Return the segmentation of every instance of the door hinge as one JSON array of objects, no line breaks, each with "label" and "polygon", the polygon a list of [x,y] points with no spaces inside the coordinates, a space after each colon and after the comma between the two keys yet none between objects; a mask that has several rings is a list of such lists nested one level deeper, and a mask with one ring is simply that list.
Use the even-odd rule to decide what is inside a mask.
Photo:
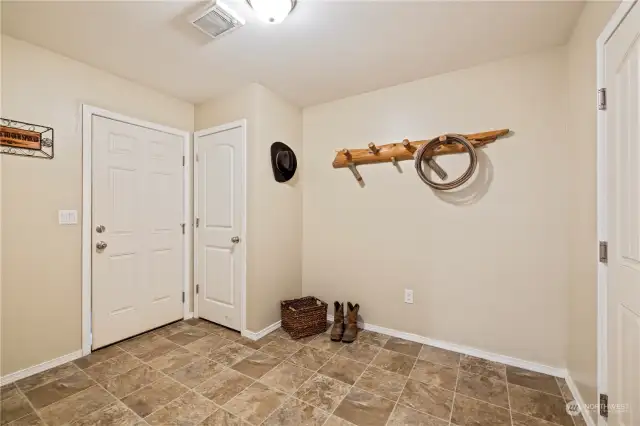
[{"label": "door hinge", "polygon": [[185,293],[183,290],[182,295],[182,303],[185,303]]},{"label": "door hinge", "polygon": [[600,394],[599,401],[600,399],[599,410],[600,416],[605,417],[603,418],[608,418],[608,395],[606,394]]},{"label": "door hinge", "polygon": [[195,158],[196,158],[196,162],[199,162],[199,155],[200,154],[196,153]]},{"label": "door hinge", "polygon": [[196,294],[199,294],[199,284],[197,284],[196,287]]},{"label": "door hinge", "polygon": [[605,110],[607,109],[607,105],[606,88],[602,88],[598,90],[598,110]]},{"label": "door hinge", "polygon": [[182,166],[184,167],[186,163],[186,158],[183,154],[182,159]]},{"label": "door hinge", "polygon": [[196,228],[200,227],[199,226],[200,220],[199,218],[196,218]]},{"label": "door hinge", "polygon": [[599,261],[602,263],[608,263],[608,242],[604,241],[600,241],[599,244]]},{"label": "door hinge", "polygon": [[186,224],[185,223],[181,223],[182,233],[184,235],[186,231],[185,232],[185,228]]}]

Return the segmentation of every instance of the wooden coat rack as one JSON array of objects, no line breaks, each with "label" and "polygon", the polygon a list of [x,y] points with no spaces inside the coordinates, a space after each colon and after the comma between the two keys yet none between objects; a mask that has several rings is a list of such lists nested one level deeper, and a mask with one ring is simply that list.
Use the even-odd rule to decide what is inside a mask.
[{"label": "wooden coat rack", "polygon": [[[337,150],[335,158],[332,164],[334,168],[340,168],[351,167],[357,179],[359,175],[355,170],[355,166],[361,165],[387,162],[391,162],[395,165],[397,161],[412,160],[415,152],[422,145],[430,141],[428,140],[410,141],[406,139],[400,142],[377,146],[373,143],[369,143],[367,149],[347,149]],[[507,135],[510,129],[501,129],[497,130],[477,133],[462,135],[472,143],[475,148],[477,148],[496,141],[499,137]],[[446,155],[465,152],[463,146],[457,143],[453,143],[449,145],[442,145],[433,152],[427,154],[433,156]],[[361,177],[357,181],[362,181]]]}]

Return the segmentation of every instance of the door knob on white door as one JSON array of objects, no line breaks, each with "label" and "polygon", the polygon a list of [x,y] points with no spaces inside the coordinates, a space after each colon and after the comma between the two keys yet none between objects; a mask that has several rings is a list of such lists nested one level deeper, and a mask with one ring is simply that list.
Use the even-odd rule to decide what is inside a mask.
[{"label": "door knob on white door", "polygon": [[231,242],[235,244],[239,243],[240,242],[240,238],[237,236],[235,236],[231,238]]},{"label": "door knob on white door", "polygon": [[96,244],[96,248],[99,250],[104,250],[109,245],[104,241],[98,241]]}]

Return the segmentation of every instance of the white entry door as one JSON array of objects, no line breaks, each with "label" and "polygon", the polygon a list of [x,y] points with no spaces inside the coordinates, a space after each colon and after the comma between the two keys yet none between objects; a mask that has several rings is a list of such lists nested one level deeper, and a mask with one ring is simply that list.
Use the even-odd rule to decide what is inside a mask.
[{"label": "white entry door", "polygon": [[197,204],[196,218],[197,262],[196,281],[198,288],[198,316],[236,330],[241,330],[242,290],[244,267],[243,233],[245,208],[244,183],[244,127],[240,124],[195,132]]},{"label": "white entry door", "polygon": [[605,46],[607,101],[606,119],[607,125],[607,168],[608,172],[607,203],[609,246],[608,281],[608,328],[609,426],[640,426],[640,100],[640,7],[635,5]]},{"label": "white entry door", "polygon": [[103,117],[92,116],[92,158],[93,170],[92,195],[92,348],[98,348],[179,319],[183,318],[183,241],[182,224],[184,216],[183,207],[183,137]]}]

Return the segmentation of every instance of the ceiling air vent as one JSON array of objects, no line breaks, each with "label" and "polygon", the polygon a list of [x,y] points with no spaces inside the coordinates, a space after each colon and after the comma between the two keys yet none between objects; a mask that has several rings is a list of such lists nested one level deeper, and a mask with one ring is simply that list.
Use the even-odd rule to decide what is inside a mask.
[{"label": "ceiling air vent", "polygon": [[246,21],[234,11],[226,5],[219,1],[216,1],[205,9],[205,10],[191,17],[190,22],[199,30],[213,38],[216,38],[244,25]]}]

